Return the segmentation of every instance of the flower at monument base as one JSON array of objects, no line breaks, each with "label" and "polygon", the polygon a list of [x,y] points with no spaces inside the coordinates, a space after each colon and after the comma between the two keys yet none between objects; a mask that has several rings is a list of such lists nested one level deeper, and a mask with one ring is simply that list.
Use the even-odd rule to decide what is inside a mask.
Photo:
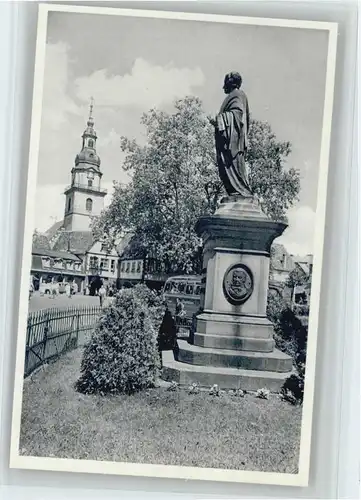
[{"label": "flower at monument base", "polygon": [[215,396],[219,396],[220,394],[220,389],[218,385],[216,384],[214,384],[210,389],[209,394]]},{"label": "flower at monument base", "polygon": [[188,390],[190,395],[191,394],[198,394],[200,390],[199,387],[200,386],[196,383],[192,383],[189,387]]},{"label": "flower at monument base", "polygon": [[269,399],[270,392],[269,390],[265,388],[260,388],[262,389],[258,389],[256,393],[256,397],[262,399]]}]

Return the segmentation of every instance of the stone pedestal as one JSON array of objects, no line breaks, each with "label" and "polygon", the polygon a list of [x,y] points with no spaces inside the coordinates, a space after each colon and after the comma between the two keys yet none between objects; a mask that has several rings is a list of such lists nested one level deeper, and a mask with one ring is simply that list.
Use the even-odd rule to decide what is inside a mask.
[{"label": "stone pedestal", "polygon": [[236,197],[228,197],[223,200],[220,207],[214,215],[201,217],[195,229],[204,241],[201,303],[202,313],[198,315],[196,332],[194,336],[194,346],[181,341],[178,362],[168,358],[164,364],[164,377],[186,384],[195,382],[205,385],[217,384],[225,388],[239,388],[253,390],[264,387],[277,392],[292,369],[292,359],[274,348],[273,327],[266,315],[269,273],[270,250],[273,240],[282,234],[287,224],[270,220],[261,210],[256,200]]}]

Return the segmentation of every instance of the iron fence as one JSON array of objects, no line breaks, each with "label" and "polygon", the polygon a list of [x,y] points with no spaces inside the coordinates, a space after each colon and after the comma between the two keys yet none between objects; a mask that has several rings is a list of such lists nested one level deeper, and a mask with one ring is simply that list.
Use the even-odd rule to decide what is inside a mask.
[{"label": "iron fence", "polygon": [[27,325],[26,350],[24,372],[24,377],[28,376],[36,369],[46,363],[57,358],[62,354],[75,348],[85,344],[94,328],[100,314],[101,308],[93,306],[94,307],[72,307],[64,309],[52,308],[29,313]]}]

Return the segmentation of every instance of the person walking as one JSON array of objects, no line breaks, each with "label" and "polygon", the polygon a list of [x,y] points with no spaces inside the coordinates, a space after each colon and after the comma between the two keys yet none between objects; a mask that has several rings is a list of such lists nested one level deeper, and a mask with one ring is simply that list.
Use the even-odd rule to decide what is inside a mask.
[{"label": "person walking", "polygon": [[52,294],[52,298],[54,299],[58,296],[59,292],[59,283],[55,281],[54,283],[53,281],[51,288]]},{"label": "person walking", "polygon": [[65,289],[66,295],[68,298],[72,298],[72,293],[71,286],[69,282],[68,281],[65,285]]},{"label": "person walking", "polygon": [[104,300],[104,299],[106,296],[106,290],[104,286],[104,284],[103,283],[98,291],[98,295],[100,300],[100,305],[102,308]]},{"label": "person walking", "polygon": [[167,308],[164,315],[159,331],[158,336],[158,350],[160,359],[160,363],[161,367],[163,366],[162,353],[164,351],[172,350],[173,352],[174,358],[177,362],[179,353],[179,348],[177,338],[177,329],[175,321],[169,309]]}]

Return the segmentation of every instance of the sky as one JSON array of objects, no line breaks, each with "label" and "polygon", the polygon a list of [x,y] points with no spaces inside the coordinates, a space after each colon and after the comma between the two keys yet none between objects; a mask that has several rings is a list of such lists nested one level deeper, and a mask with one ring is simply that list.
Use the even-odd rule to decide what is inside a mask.
[{"label": "sky", "polygon": [[256,119],[269,122],[278,139],[290,141],[293,149],[287,163],[298,169],[301,175],[300,201],[288,212],[289,226],[278,242],[282,242],[290,253],[302,255],[312,252],[325,86],[328,32],[316,30],[159,19],[134,18],[119,16],[53,12],[49,13],[38,170],[35,227],[42,232],[63,216],[65,199],[62,191],[70,182],[70,174],[76,154],[81,150],[81,137],[88,117],[90,97],[94,97],[94,110],[95,128],[98,134],[97,151],[101,158],[102,186],[110,191],[105,203],[110,203],[113,181],[127,182],[121,167],[123,157],[120,147],[120,137],[125,136],[144,142],[144,130],[140,122],[141,115],[154,107],[171,111],[174,100],[189,95],[199,96],[206,112],[212,114],[217,112],[224,97],[222,86],[225,73],[234,70],[242,73],[244,89],[248,97],[252,116]]}]

